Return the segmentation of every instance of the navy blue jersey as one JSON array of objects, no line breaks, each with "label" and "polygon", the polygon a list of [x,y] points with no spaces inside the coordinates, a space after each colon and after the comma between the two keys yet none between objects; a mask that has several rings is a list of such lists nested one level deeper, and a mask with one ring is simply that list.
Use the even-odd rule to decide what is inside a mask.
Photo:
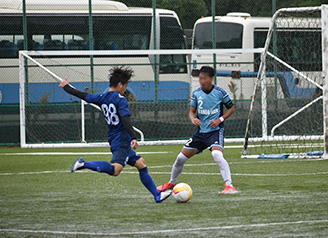
[{"label": "navy blue jersey", "polygon": [[119,93],[115,91],[111,92],[108,92],[100,94],[88,94],[85,99],[86,102],[96,104],[101,107],[103,113],[108,126],[109,131],[108,132],[109,140],[116,135],[123,133],[123,134],[127,133],[124,126],[122,122],[122,117],[131,115],[128,106],[128,102],[126,98]]}]

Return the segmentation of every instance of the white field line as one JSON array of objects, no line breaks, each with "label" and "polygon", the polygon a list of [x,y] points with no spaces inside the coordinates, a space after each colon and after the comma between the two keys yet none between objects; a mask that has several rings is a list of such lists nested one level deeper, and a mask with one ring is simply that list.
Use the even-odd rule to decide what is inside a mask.
[{"label": "white field line", "polygon": [[[239,162],[229,162],[230,165],[239,164],[249,164],[268,163],[276,163],[276,162],[280,163],[284,163],[293,162],[293,163],[298,162],[306,162],[317,161],[328,160],[323,158],[319,158],[317,159],[308,159],[290,160],[285,160],[287,159],[282,160],[276,159],[258,160],[249,161]],[[216,163],[212,163],[194,164],[189,164],[187,163],[183,166],[186,167],[190,167],[209,166],[217,166],[217,164]],[[153,166],[149,166],[147,167],[151,169],[156,168],[172,168],[173,163],[168,165]],[[124,169],[127,170],[135,169],[132,167],[128,167]]]},{"label": "white field line", "polygon": [[[274,177],[278,176],[282,177],[287,176],[303,176],[320,175],[324,175],[328,174],[328,172],[316,172],[314,173],[302,173],[296,174],[298,173],[282,174],[252,174],[244,173],[233,173],[230,175],[235,176],[247,176],[266,177],[270,177],[274,176]],[[220,175],[220,173],[215,173],[197,172],[182,172],[183,175],[202,175],[207,176]],[[150,172],[150,174],[156,174],[169,175],[172,173],[170,172]],[[135,171],[124,171],[121,173],[128,174],[139,174],[139,172]]]},{"label": "white field line", "polygon": [[68,171],[45,171],[29,172],[25,172],[9,173],[0,173],[0,176],[4,176],[17,175],[29,175],[44,174],[60,173],[68,173],[71,171],[66,170]]},{"label": "white field line", "polygon": [[[21,155],[23,156],[28,155],[26,156],[33,155],[57,155],[61,156],[66,155],[112,155],[112,153],[110,152],[32,152],[30,153],[0,153],[0,156],[6,156]],[[303,158],[305,159],[293,160],[285,160],[287,159],[281,160],[271,159],[263,160],[259,160],[245,161],[246,159],[242,159],[240,160],[245,160],[242,162],[229,162],[229,164],[245,164],[262,163],[266,163],[285,162],[283,163],[289,162],[293,162],[316,161],[327,160],[323,158],[310,159],[312,158]],[[141,155],[146,154],[144,155],[151,154],[170,154],[174,152],[172,151],[160,151],[156,152],[139,152],[137,153]],[[185,164],[186,167],[191,166],[212,166],[217,164],[215,163],[205,163],[203,164]],[[148,168],[161,168],[172,167],[172,165],[164,165],[160,166],[148,166]],[[129,167],[125,169],[133,169]]]},{"label": "white field line", "polygon": [[[320,175],[324,175],[328,174],[328,172],[316,172],[314,173],[299,173],[279,174],[258,174],[238,173],[232,173],[233,176],[252,176],[262,177],[283,176],[303,176]],[[0,176],[21,175],[31,175],[42,174],[63,173],[71,173],[71,172],[67,170],[68,171],[48,171],[28,172],[8,173],[0,173]],[[188,175],[196,175],[211,176],[216,175],[214,176],[220,175],[220,173],[216,173],[196,172],[184,172],[181,174]],[[172,173],[170,172],[150,172],[150,174],[154,174],[169,175]],[[139,172],[137,171],[123,171],[122,174],[139,174]],[[88,170],[84,170],[82,171],[78,171],[75,173],[95,173],[95,172]]]},{"label": "white field line", "polygon": [[[0,153],[0,157],[2,155],[6,156],[15,155],[23,155],[21,156],[28,155],[110,155],[113,153],[109,152],[33,152],[29,153]],[[171,153],[173,152],[167,151],[160,151],[158,152],[136,152],[139,154],[166,154]]]},{"label": "white field line", "polygon": [[[230,165],[237,164],[249,164],[268,163],[273,163],[278,162],[282,163],[291,162],[295,163],[296,162],[306,162],[317,161],[328,160],[323,158],[319,158],[317,159],[309,159],[291,160],[285,160],[287,159],[282,160],[276,159],[258,160],[249,161],[239,162],[230,162],[228,161]],[[216,163],[212,163],[194,164],[189,164],[187,163],[183,166],[185,167],[189,167],[208,166],[217,166],[217,164]],[[148,168],[172,168],[173,163],[169,165],[152,166],[148,166]],[[131,167],[129,167],[125,169],[134,169]],[[243,160],[242,158],[241,160]]]},{"label": "white field line", "polygon": [[[310,144],[306,145],[302,144],[264,144],[252,145],[248,145],[249,148],[263,147],[267,147],[280,146],[283,148],[303,148],[320,147],[324,148],[324,144],[322,143],[313,143],[315,144]],[[245,146],[241,145],[228,145],[223,148],[242,148]]]},{"label": "white field line", "polygon": [[165,234],[174,232],[175,233],[185,233],[199,231],[208,231],[225,229],[227,230],[231,229],[250,228],[266,227],[273,226],[291,225],[308,224],[327,223],[328,220],[303,220],[299,221],[276,222],[268,223],[249,224],[233,225],[223,226],[201,227],[192,228],[172,229],[161,230],[141,231],[122,232],[108,233],[84,232],[59,231],[47,230],[39,230],[17,229],[0,229],[0,232],[27,233],[32,233],[36,234],[41,233],[47,234],[62,235],[75,235],[98,236],[113,236],[136,235],[159,234],[163,233]]}]

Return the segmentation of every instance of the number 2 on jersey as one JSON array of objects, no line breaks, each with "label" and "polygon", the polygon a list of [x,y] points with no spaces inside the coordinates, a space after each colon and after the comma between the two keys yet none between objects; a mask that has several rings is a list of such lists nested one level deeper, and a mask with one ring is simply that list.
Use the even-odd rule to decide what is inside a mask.
[{"label": "number 2 on jersey", "polygon": [[203,109],[203,101],[202,100],[198,100],[198,107],[199,109]]},{"label": "number 2 on jersey", "polygon": [[119,116],[117,114],[117,110],[114,104],[113,105],[112,103],[108,105],[104,104],[101,105],[101,108],[105,117],[106,121],[108,125],[118,125],[120,121],[119,118]]}]

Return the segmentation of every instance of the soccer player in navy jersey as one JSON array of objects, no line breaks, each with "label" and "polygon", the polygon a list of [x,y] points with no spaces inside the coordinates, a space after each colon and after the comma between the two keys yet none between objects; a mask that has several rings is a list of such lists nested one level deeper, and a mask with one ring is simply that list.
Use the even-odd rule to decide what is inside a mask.
[{"label": "soccer player in navy jersey", "polygon": [[130,118],[130,113],[127,100],[123,95],[133,74],[132,68],[116,67],[111,69],[109,74],[110,88],[108,92],[97,94],[90,94],[83,92],[71,87],[67,78],[61,82],[59,86],[63,88],[68,93],[86,101],[86,102],[96,104],[101,108],[108,126],[108,140],[113,155],[111,163],[104,161],[95,161],[87,162],[82,158],[78,158],[71,168],[71,172],[83,169],[88,169],[99,172],[106,173],[113,176],[118,176],[124,168],[126,164],[136,167],[139,171],[139,176],[142,183],[153,195],[157,204],[163,201],[171,195],[171,191],[170,190],[163,192],[158,191],[152,177],[149,175],[147,165],[144,159],[134,151],[138,145],[136,137]]},{"label": "soccer player in navy jersey", "polygon": [[[232,183],[230,169],[229,165],[223,156],[225,127],[223,121],[227,119],[234,112],[235,108],[227,91],[220,87],[213,85],[214,76],[216,72],[212,67],[204,66],[200,70],[199,79],[200,87],[193,92],[191,99],[189,117],[192,123],[198,127],[198,129],[185,145],[174,163],[171,174],[171,180],[163,185],[156,188],[160,191],[165,191],[174,187],[181,172],[182,172],[184,165],[188,159],[208,148],[210,149],[213,157],[220,169],[225,185],[225,189],[220,193],[235,193],[237,192]],[[227,111],[223,114],[223,106],[227,107]]]}]

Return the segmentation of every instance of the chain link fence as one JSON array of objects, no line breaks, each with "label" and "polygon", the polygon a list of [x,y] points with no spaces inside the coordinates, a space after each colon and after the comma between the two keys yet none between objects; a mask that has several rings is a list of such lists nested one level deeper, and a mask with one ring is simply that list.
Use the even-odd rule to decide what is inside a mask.
[{"label": "chain link fence", "polygon": [[[0,4],[0,144],[19,144],[19,84],[18,55],[20,50],[50,51],[101,50],[124,50],[128,51],[154,49],[180,49],[197,48],[192,46],[195,22],[203,17],[212,16],[211,0],[190,0],[176,1],[168,0],[146,1],[96,2],[92,6],[92,27],[91,29],[88,1],[59,5],[52,1],[37,2],[26,0],[26,13],[24,15],[22,1],[15,1]],[[111,67],[122,65],[130,66],[136,71],[135,76],[129,86],[127,97],[130,102],[134,125],[144,131],[147,139],[188,138],[195,129],[188,121],[189,96],[197,86],[197,71],[201,65],[214,65],[212,56],[202,61],[186,55],[132,56],[126,57],[80,57],[72,59],[58,56],[44,63],[62,76],[68,76],[80,90],[96,93],[103,92],[108,85],[107,74]],[[259,55],[245,59],[235,59],[217,58],[218,82],[223,78],[224,86],[234,97],[238,112],[226,122],[228,128],[227,137],[243,137],[247,115],[254,76],[244,78],[240,71],[256,72],[254,65]],[[287,1],[276,5],[274,1],[264,1],[260,4],[250,1],[224,1],[216,0],[215,5],[216,16],[224,16],[230,12],[247,12],[254,16],[271,16],[274,7],[302,5],[301,1],[294,3]],[[57,104],[53,107],[63,107],[63,111],[71,111],[66,104],[77,102],[74,97],[54,98],[57,85],[49,82],[47,91],[37,89],[45,86],[36,82],[31,86],[30,98],[34,98],[26,101],[33,106],[39,106],[43,104]],[[220,38],[227,27],[217,26],[216,44],[212,44],[212,24],[207,24],[204,44],[198,47],[202,49],[211,49],[214,45],[218,48],[249,48],[264,47],[255,40],[249,46],[236,45],[236,41],[242,41],[243,33],[226,39]],[[154,112],[166,112],[170,119],[168,123],[159,120],[159,116],[147,116]],[[95,133],[91,140],[102,140],[107,136],[97,137],[97,130],[89,129]],[[97,123],[104,123],[95,118],[88,126],[95,129]],[[71,76],[72,70],[79,72]],[[151,7],[157,6],[156,11]],[[152,18],[155,11],[156,17]]]}]

